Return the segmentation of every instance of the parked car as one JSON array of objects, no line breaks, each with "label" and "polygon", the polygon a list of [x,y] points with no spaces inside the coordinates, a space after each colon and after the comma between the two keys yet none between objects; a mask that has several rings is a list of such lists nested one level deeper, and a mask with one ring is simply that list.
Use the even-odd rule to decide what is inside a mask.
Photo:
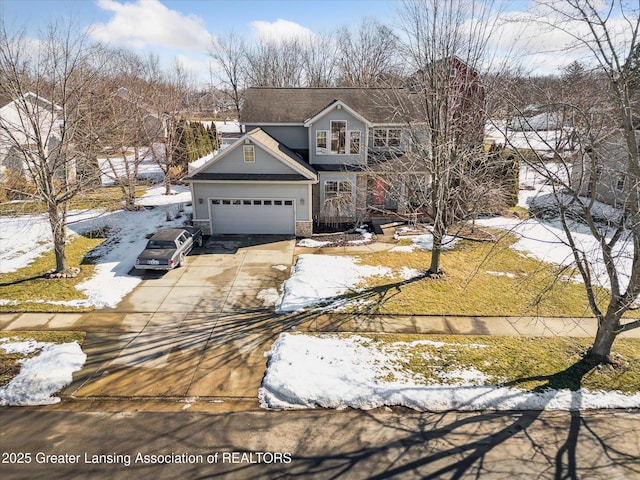
[{"label": "parked car", "polygon": [[202,232],[199,228],[193,227],[180,227],[182,228],[166,229],[160,230],[150,238],[144,250],[138,255],[135,265],[135,269],[148,270],[168,270],[184,265],[184,259],[191,251],[196,246],[202,246],[203,243]]}]

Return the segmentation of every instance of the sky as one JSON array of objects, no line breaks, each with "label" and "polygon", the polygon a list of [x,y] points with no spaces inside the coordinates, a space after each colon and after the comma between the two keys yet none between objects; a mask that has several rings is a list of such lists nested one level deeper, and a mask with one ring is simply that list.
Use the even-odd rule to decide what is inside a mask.
[{"label": "sky", "polygon": [[[166,63],[177,58],[186,67],[194,71],[204,84],[209,78],[209,56],[205,53],[217,37],[232,30],[248,40],[266,36],[274,38],[326,33],[345,25],[356,27],[364,17],[369,16],[393,28],[397,26],[399,0],[0,0],[0,14],[9,25],[26,26],[28,35],[37,37],[37,30],[53,20],[64,18],[72,20],[79,30],[87,31],[92,38],[112,45],[128,47],[141,54],[154,52]],[[492,45],[500,54],[517,57],[524,68],[535,73],[552,74],[584,54],[584,50],[568,54],[562,50],[569,39],[559,31],[543,31],[542,23],[529,21],[514,22],[524,15],[535,15],[536,20],[545,20],[539,11],[532,13],[533,0],[495,0],[500,10],[496,20],[500,27],[499,35],[495,36]]]}]

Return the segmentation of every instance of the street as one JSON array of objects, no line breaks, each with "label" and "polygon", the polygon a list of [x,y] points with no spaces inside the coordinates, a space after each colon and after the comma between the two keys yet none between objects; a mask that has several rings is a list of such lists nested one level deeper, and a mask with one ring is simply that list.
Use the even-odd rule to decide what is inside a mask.
[{"label": "street", "polygon": [[[228,412],[176,411],[177,405],[165,412],[160,403],[156,411],[135,411],[135,405],[125,405],[130,411],[111,411],[103,405],[98,407],[101,411],[79,411],[81,406],[73,403],[46,408],[0,408],[1,429],[2,477],[6,479],[109,478],[113,479],[216,478],[414,478],[545,478],[640,479],[640,417],[637,412],[606,411],[572,412],[479,412],[419,413],[399,408],[370,411],[331,411],[323,410],[279,412],[263,411]],[[148,402],[142,408],[150,408]]]}]

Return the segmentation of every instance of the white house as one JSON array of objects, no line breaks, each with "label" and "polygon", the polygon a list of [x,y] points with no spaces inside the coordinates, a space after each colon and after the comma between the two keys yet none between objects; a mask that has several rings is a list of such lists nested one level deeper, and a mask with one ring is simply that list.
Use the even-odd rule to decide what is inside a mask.
[{"label": "white house", "polygon": [[63,108],[29,91],[21,97],[13,99],[5,97],[0,97],[0,176],[6,175],[10,171],[23,174],[28,172],[27,157],[30,151],[42,146],[47,157],[53,154],[60,143],[64,126],[60,116]]}]

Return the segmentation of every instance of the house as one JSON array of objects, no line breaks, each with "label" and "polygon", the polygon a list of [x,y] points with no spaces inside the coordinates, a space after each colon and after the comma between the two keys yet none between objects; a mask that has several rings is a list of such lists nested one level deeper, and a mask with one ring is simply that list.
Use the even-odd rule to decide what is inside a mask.
[{"label": "house", "polygon": [[60,143],[62,137],[63,125],[60,115],[62,108],[41,97],[31,91],[18,98],[0,97],[0,178],[14,172],[20,175],[28,174],[28,167],[25,155],[30,150],[42,146],[47,157],[53,154]]},{"label": "house", "polygon": [[[570,179],[572,188],[580,195],[590,197],[595,194],[596,200],[618,207],[623,207],[630,197],[629,193],[633,182],[629,170],[629,149],[627,145],[625,132],[621,129],[616,129],[601,140],[598,144],[576,153],[573,157],[573,166]],[[636,127],[635,133],[637,146],[640,150],[640,128]]]},{"label": "house", "polygon": [[[237,141],[185,178],[190,184],[193,200],[193,223],[209,234],[247,234],[258,233],[310,235],[317,225],[364,221],[373,212],[403,211],[397,195],[389,195],[384,175],[377,175],[376,171],[387,173],[401,169],[405,155],[413,146],[407,127],[408,123],[421,121],[413,100],[417,95],[412,89],[354,88],[260,88],[247,89],[240,120],[244,133]],[[401,185],[410,197],[411,185]]]}]

